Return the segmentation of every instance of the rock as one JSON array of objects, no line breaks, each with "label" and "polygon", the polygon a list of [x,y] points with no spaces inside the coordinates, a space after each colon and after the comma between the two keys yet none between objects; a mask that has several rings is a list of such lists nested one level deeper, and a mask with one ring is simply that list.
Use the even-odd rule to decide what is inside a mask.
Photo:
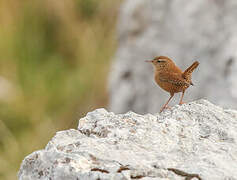
[{"label": "rock", "polygon": [[[118,24],[118,48],[111,69],[109,82],[110,102],[110,110],[116,113],[123,113],[132,110],[138,113],[157,112],[164,103],[168,100],[169,94],[160,89],[155,83],[153,79],[153,70],[151,65],[143,61],[159,55],[165,55],[171,57],[183,71],[196,60],[200,61],[200,66],[193,72],[193,81],[195,85],[187,90],[184,98],[187,101],[203,98],[207,98],[221,106],[226,107],[237,108],[237,38],[237,26],[236,22],[237,16],[237,0],[231,0],[226,1],[218,0],[197,0],[193,1],[179,0],[167,1],[169,0],[125,0],[121,8]],[[176,102],[180,99],[176,97]]]},{"label": "rock", "polygon": [[43,150],[36,151],[26,157],[22,163],[18,174],[19,180],[43,179],[72,180],[98,180],[127,180],[131,179],[152,180],[158,179],[163,180],[180,180],[189,179],[210,180],[237,179],[237,111],[223,108],[216,106],[205,100],[199,100],[199,101],[188,103],[181,106],[177,105],[170,110],[166,110],[160,114],[153,114],[140,115],[133,112],[129,112],[125,114],[115,114],[104,109],[98,109],[87,114],[87,116],[79,120],[78,130],[73,129],[57,132],[56,134]]}]

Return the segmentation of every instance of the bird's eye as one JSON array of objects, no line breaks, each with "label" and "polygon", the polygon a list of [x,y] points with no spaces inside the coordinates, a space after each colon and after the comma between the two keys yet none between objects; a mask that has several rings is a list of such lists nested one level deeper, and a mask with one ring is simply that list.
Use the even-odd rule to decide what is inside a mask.
[{"label": "bird's eye", "polygon": [[166,60],[160,59],[156,61],[158,62],[156,63],[166,62]]}]

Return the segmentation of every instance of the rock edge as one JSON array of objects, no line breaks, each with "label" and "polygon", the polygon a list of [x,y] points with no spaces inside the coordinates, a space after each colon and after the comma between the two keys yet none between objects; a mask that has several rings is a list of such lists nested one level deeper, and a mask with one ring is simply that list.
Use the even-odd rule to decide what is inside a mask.
[{"label": "rock edge", "polygon": [[56,134],[43,150],[36,151],[26,157],[22,163],[18,175],[19,180],[42,179],[60,180],[63,179],[74,180],[81,179],[104,180],[117,179],[115,180],[140,179],[144,180],[153,179],[171,180],[192,179],[213,179],[217,180],[226,179],[237,180],[237,111],[226,109],[216,106],[205,100],[199,100],[181,106],[177,105],[170,110],[167,110],[160,114],[151,114],[141,115],[131,112],[116,115],[103,109],[98,109],[89,113],[83,118],[79,120],[78,130],[73,129],[57,132]]}]

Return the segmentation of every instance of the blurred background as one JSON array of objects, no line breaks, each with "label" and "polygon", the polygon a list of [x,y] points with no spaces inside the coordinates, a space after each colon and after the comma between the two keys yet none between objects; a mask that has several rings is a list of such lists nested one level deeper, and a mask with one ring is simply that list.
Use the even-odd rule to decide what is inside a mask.
[{"label": "blurred background", "polygon": [[15,179],[21,162],[25,156],[38,149],[42,149],[57,131],[77,127],[78,119],[93,109],[106,106],[108,100],[106,87],[107,75],[109,70],[110,62],[115,50],[116,45],[115,36],[115,26],[120,0],[48,0],[34,1],[28,0],[22,1],[10,0],[8,1],[0,1],[0,165],[0,179],[9,180]]},{"label": "blurred background", "polygon": [[[201,64],[193,73],[193,82],[196,86],[188,88],[183,100],[187,102],[202,98],[207,99],[213,103],[228,108],[237,108],[237,4],[237,0],[195,0],[191,1],[183,0],[67,0],[45,0],[37,1],[27,0],[21,1],[9,0],[0,2],[0,179],[8,180],[16,179],[17,172],[24,157],[34,151],[44,148],[47,143],[54,135],[58,131],[71,128],[77,129],[78,120],[88,112],[100,107],[105,107],[116,113],[123,113],[130,110],[140,113],[157,113],[170,95],[161,89],[154,83],[152,66],[144,61],[159,55],[165,55],[171,58],[183,71],[197,59]],[[177,94],[169,105],[173,106],[180,99]]]},{"label": "blurred background", "polygon": [[[183,71],[196,60],[200,62],[199,66],[192,74],[192,80],[195,86],[192,86],[186,90],[184,97],[185,102],[193,101],[202,98],[206,99],[215,104],[227,108],[233,108],[237,109],[237,27],[237,0],[195,0],[191,1],[183,0],[126,0],[122,4],[118,20],[118,45],[113,61],[109,78],[109,106],[112,111],[118,113],[122,113],[131,110],[140,113],[157,113],[162,105],[168,100],[170,94],[158,88],[154,81],[152,64],[144,63],[145,59],[152,59],[156,56],[163,55],[170,57]],[[178,103],[180,97],[180,93],[175,95],[170,104],[172,106]]]}]

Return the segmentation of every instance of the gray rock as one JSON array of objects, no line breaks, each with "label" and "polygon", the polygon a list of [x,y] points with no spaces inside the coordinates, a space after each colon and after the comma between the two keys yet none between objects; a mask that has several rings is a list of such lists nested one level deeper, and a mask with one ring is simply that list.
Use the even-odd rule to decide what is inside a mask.
[{"label": "gray rock", "polygon": [[[237,16],[237,0],[231,0],[226,1],[220,0],[195,0],[191,1],[183,0],[125,0],[121,8],[118,24],[118,47],[111,70],[109,82],[110,102],[110,110],[116,113],[123,113],[132,110],[138,113],[157,112],[164,103],[168,100],[169,94],[160,89],[155,83],[153,79],[153,71],[152,66],[143,61],[158,55],[166,55],[172,58],[181,69],[185,70],[193,61],[198,60],[201,64],[193,74],[193,81],[195,86],[190,88],[186,91],[185,100],[189,101],[202,98],[207,98],[223,107],[237,108],[237,38],[237,26],[236,22]],[[176,102],[180,99],[176,97]]]},{"label": "gray rock", "polygon": [[127,180],[132,179],[153,180],[157,179],[164,180],[182,180],[187,179],[218,180],[237,179],[237,111],[223,108],[216,106],[205,100],[200,100],[192,103],[185,104],[181,106],[177,105],[170,110],[166,110],[162,113],[153,115],[152,114],[140,115],[133,112],[129,112],[125,114],[115,114],[104,109],[98,109],[87,114],[87,116],[79,120],[78,130],[72,129],[58,132],[47,145],[45,149],[34,152],[25,158],[22,163],[18,174],[19,180],[45,179],[58,180],[88,180],[86,179],[94,180],[98,179],[105,180]]}]

